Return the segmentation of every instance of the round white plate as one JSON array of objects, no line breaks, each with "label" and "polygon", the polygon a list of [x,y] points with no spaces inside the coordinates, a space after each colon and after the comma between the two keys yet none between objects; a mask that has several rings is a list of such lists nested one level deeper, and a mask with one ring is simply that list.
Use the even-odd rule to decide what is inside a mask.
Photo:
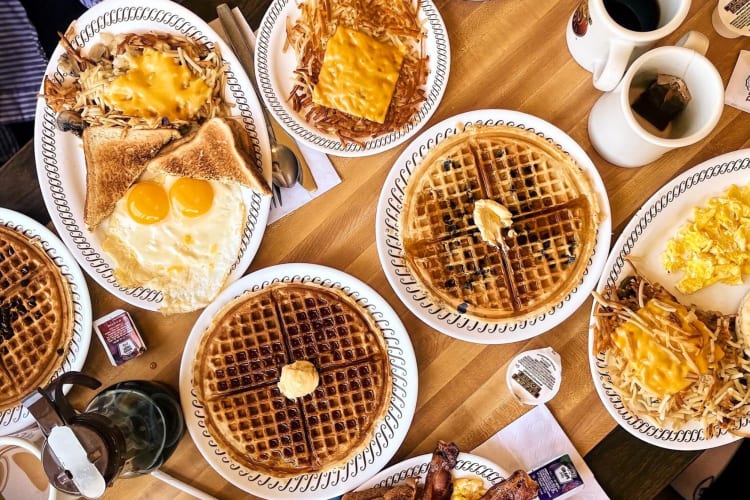
[{"label": "round white plate", "polygon": [[447,29],[437,9],[432,0],[421,0],[420,5],[420,19],[424,21],[426,30],[425,51],[429,59],[430,72],[426,82],[426,99],[416,114],[416,121],[399,130],[368,140],[363,147],[353,144],[343,144],[335,135],[325,134],[308,124],[302,115],[293,110],[287,98],[293,86],[293,72],[296,67],[296,57],[293,49],[283,50],[286,39],[286,23],[288,18],[294,21],[299,18],[298,2],[290,0],[275,0],[265,14],[258,31],[255,53],[255,68],[258,84],[264,101],[278,122],[296,139],[313,148],[332,155],[350,157],[371,155],[388,150],[412,137],[431,117],[442,98],[447,85],[450,67],[450,50]]},{"label": "round white plate", "polygon": [[[650,280],[660,283],[682,303],[695,305],[700,308],[732,313],[738,310],[740,300],[750,287],[746,276],[743,287],[715,284],[689,296],[679,293],[675,287],[682,273],[667,274],[660,260],[668,240],[674,236],[682,225],[691,219],[694,207],[703,206],[712,197],[718,196],[733,184],[744,185],[750,181],[750,148],[725,154],[699,164],[666,184],[653,195],[633,217],[613,246],[597,288],[601,293],[607,286],[616,284],[632,273],[632,267],[625,262],[626,255],[637,259],[638,271]],[[715,438],[707,439],[698,422],[676,430],[657,427],[633,414],[624,407],[620,398],[608,382],[608,373],[602,355],[592,355],[594,330],[590,328],[588,349],[591,371],[596,389],[605,407],[620,426],[635,436],[653,445],[676,450],[702,450],[726,444],[741,438],[724,431]],[[743,419],[742,428],[747,432],[750,427],[750,419]]]},{"label": "round white plate", "polygon": [[[356,489],[359,491],[375,487],[390,487],[400,484],[407,478],[416,476],[421,477],[420,484],[424,484],[424,480],[428,472],[432,454],[426,454],[408,459],[394,465],[382,471]],[[479,477],[483,480],[485,489],[510,477],[505,470],[493,462],[479,456],[462,452],[458,454],[456,466],[452,472],[453,479],[468,477]]]},{"label": "round white plate", "polygon": [[[199,451],[214,469],[227,480],[244,491],[265,498],[301,499],[330,498],[354,489],[380,470],[394,455],[405,437],[414,414],[418,389],[416,360],[409,336],[396,313],[377,292],[361,281],[336,269],[312,264],[282,264],[257,271],[246,276],[229,287],[205,309],[196,322],[187,341],[180,367],[180,396],[188,430]],[[259,290],[277,282],[311,282],[328,287],[343,290],[371,313],[385,337],[393,376],[393,393],[388,411],[383,421],[376,430],[373,439],[367,447],[342,468],[319,474],[305,474],[283,479],[274,478],[254,471],[234,462],[217,444],[206,431],[204,412],[192,388],[192,368],[201,338],[216,313],[227,303],[248,290]]]},{"label": "round white plate", "polygon": [[[142,287],[132,288],[120,287],[114,278],[112,260],[102,249],[98,235],[88,230],[82,219],[86,193],[86,170],[81,139],[72,133],[59,131],[56,126],[54,113],[43,98],[38,101],[36,112],[34,146],[36,157],[37,173],[47,209],[60,236],[80,265],[99,285],[125,302],[149,310],[158,310],[162,299],[161,291]],[[271,168],[270,147],[261,109],[248,78],[231,50],[206,23],[184,7],[166,0],[109,0],[96,5],[84,13],[76,22],[74,43],[80,46],[88,46],[98,42],[100,32],[120,33],[157,31],[182,34],[203,42],[218,44],[223,57],[228,64],[226,98],[233,103],[232,114],[241,116],[253,144],[256,161],[263,166],[265,176],[269,181]],[[227,283],[234,281],[244,274],[255,255],[262,239],[270,207],[270,199],[243,187],[243,193],[247,213],[241,248]],[[50,59],[46,74],[61,77],[57,62],[64,51],[59,43]]]},{"label": "round white plate", "polygon": [[[604,266],[609,248],[611,229],[611,216],[606,189],[593,163],[581,147],[563,131],[542,119],[516,111],[487,109],[464,113],[446,119],[424,132],[407,147],[396,161],[385,182],[378,201],[376,220],[376,242],[382,268],[389,282],[400,299],[418,318],[431,327],[445,334],[466,341],[487,344],[495,344],[515,342],[539,335],[558,325],[578,309],[589,296],[595,285]],[[457,133],[462,126],[475,123],[510,126],[532,131],[571,156],[589,177],[599,198],[600,220],[593,252],[581,281],[563,300],[538,316],[524,321],[490,322],[475,320],[436,305],[421,288],[406,266],[400,241],[398,220],[402,209],[405,190],[412,173],[425,155],[439,142]]]},{"label": "round white plate", "polygon": [[[68,282],[72,291],[73,313],[73,334],[69,352],[61,367],[53,376],[57,377],[66,371],[78,371],[82,369],[89,349],[92,333],[92,312],[90,298],[85,279],[77,263],[66,247],[52,232],[36,221],[20,213],[0,207],[0,225],[10,228],[28,237],[38,237],[46,253],[55,264]],[[21,404],[13,408],[0,413],[0,435],[14,434],[37,422]],[[64,393],[69,390],[71,386],[64,386]]]}]

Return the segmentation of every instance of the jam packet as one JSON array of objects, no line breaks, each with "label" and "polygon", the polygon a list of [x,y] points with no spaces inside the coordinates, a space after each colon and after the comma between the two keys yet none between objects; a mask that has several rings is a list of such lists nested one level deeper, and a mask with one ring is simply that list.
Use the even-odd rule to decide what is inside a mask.
[{"label": "jam packet", "polygon": [[112,365],[117,366],[125,362],[138,356],[146,351],[146,346],[133,321],[129,314],[125,311],[121,309],[117,309],[92,323],[94,329],[103,345],[108,358]]},{"label": "jam packet", "polygon": [[746,112],[750,112],[750,51],[746,50],[741,50],[736,64],[727,86],[725,93],[725,103],[728,105]]},{"label": "jam packet", "polygon": [[538,500],[560,500],[569,497],[583,489],[584,483],[573,462],[569,455],[566,454],[530,472],[529,475],[536,481],[539,486]]}]

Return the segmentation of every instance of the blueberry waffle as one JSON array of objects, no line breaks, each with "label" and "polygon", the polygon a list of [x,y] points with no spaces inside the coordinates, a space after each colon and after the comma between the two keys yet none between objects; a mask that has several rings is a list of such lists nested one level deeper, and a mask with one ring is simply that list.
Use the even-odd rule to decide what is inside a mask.
[{"label": "blueberry waffle", "polygon": [[[453,312],[488,322],[522,321],[550,310],[579,284],[593,251],[598,223],[598,206],[590,180],[570,157],[540,136],[515,127],[474,125],[440,142],[428,153],[409,178],[400,219],[400,237],[407,266],[422,288],[435,303]],[[498,241],[486,241],[474,219],[475,202],[488,199],[504,208],[510,215]]]},{"label": "blueberry waffle", "polygon": [[[384,337],[369,313],[342,291],[310,283],[277,283],[257,291],[245,293],[229,303],[218,313],[202,337],[193,369],[193,387],[204,409],[207,429],[221,450],[225,451],[238,463],[250,469],[276,477],[286,477],[306,473],[323,472],[345,464],[371,442],[375,428],[387,411],[391,399],[392,380]],[[319,382],[312,392],[300,397],[289,398],[280,391],[279,382],[283,368],[303,360],[312,363],[319,376]]]},{"label": "blueberry waffle", "polygon": [[16,406],[37,387],[46,385],[65,360],[73,336],[73,313],[72,294],[68,282],[37,240],[30,238],[8,227],[0,225],[0,411]]}]

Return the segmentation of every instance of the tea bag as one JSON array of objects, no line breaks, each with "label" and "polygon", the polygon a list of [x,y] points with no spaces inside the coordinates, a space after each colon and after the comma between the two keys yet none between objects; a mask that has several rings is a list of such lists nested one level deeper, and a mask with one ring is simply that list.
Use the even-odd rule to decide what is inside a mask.
[{"label": "tea bag", "polygon": [[691,98],[689,90],[682,79],[673,75],[659,74],[656,78],[636,100],[632,105],[633,110],[662,132],[670,123],[674,119],[685,109]]},{"label": "tea bag", "polygon": [[750,51],[746,50],[741,50],[738,59],[725,91],[725,103],[731,106],[746,112],[750,112]]}]

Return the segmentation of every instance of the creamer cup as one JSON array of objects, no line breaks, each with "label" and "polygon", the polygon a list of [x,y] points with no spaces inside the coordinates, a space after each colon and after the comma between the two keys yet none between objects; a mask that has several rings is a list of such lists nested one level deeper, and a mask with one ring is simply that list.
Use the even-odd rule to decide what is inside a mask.
[{"label": "creamer cup", "polygon": [[735,38],[750,35],[750,0],[719,0],[715,8],[712,13],[712,24],[717,33],[723,37],[728,38]]},{"label": "creamer cup", "polygon": [[562,374],[561,356],[550,347],[539,349],[526,351],[521,353],[512,360],[507,371],[506,380],[509,391],[519,402],[530,405],[537,405],[547,402],[555,396],[560,389]]}]

